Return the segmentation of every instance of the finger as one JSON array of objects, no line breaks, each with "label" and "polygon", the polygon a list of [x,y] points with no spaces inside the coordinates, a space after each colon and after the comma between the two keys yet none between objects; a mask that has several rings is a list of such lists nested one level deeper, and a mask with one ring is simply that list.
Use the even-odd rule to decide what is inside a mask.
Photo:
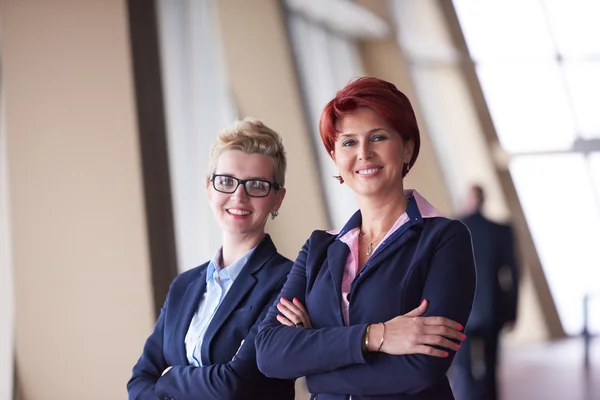
[{"label": "finger", "polygon": [[296,298],[293,299],[293,304],[297,306],[302,312],[303,316],[303,320],[304,326],[308,328],[312,327],[311,320],[307,310],[306,309],[300,301]]},{"label": "finger", "polygon": [[305,314],[308,315],[308,313],[306,309],[302,303],[296,298],[294,298],[292,302],[293,304],[294,305],[299,309]]},{"label": "finger", "polygon": [[428,305],[428,300],[424,299],[419,306],[403,316],[412,317],[417,317],[423,314],[426,310]]},{"label": "finger", "polygon": [[455,321],[442,317],[423,317],[422,320],[425,325],[435,325],[444,326],[457,330],[463,330],[464,328],[461,324]]},{"label": "finger", "polygon": [[279,303],[277,306],[278,310],[283,316],[289,320],[294,324],[301,322],[302,322],[302,319],[296,314],[284,306],[283,304]]},{"label": "finger", "polygon": [[461,346],[458,344],[447,339],[442,336],[436,335],[424,335],[420,337],[419,343],[428,345],[443,347],[443,348],[455,351],[459,350]]},{"label": "finger", "polygon": [[288,304],[280,303],[281,307],[286,310],[289,319],[290,319],[296,323],[301,322],[306,328],[312,327],[310,319],[306,312],[303,311],[293,304],[288,302]]},{"label": "finger", "polygon": [[281,315],[277,315],[277,319],[281,324],[289,326],[295,326],[291,321]]},{"label": "finger", "polygon": [[448,357],[449,353],[445,351],[437,349],[433,347],[425,345],[418,345],[413,348],[411,352],[414,354],[422,354],[443,358]]},{"label": "finger", "polygon": [[436,326],[426,325],[424,330],[424,334],[441,336],[451,339],[455,339],[461,341],[466,339],[466,335],[459,331],[445,326]]},{"label": "finger", "polygon": [[305,315],[305,312],[291,302],[284,298],[282,298],[280,302],[280,304],[298,316],[299,318],[304,319]]}]

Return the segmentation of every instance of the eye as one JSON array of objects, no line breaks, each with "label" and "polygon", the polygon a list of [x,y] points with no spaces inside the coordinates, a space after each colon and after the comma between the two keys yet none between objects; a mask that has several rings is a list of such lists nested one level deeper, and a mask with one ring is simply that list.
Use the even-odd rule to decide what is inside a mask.
[{"label": "eye", "polygon": [[231,187],[235,185],[235,182],[233,178],[226,176],[218,176],[217,179],[217,184],[222,187]]},{"label": "eye", "polygon": [[266,190],[267,188],[267,183],[263,181],[258,180],[254,180],[249,182],[248,183],[250,187],[250,188],[258,190]]},{"label": "eye", "polygon": [[341,147],[348,147],[352,146],[356,144],[356,141],[353,139],[346,139],[348,140],[344,140],[341,145],[343,146]]},{"label": "eye", "polygon": [[376,142],[387,140],[387,136],[380,134],[376,134],[378,135],[374,135],[371,137],[371,141]]}]

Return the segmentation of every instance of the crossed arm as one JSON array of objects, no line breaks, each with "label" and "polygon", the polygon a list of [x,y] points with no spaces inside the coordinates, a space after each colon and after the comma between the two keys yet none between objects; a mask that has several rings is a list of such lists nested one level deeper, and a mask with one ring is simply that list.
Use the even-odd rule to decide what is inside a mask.
[{"label": "crossed arm", "polygon": [[[256,351],[254,345],[254,339],[258,330],[258,326],[266,314],[268,307],[275,299],[285,280],[285,276],[279,283],[271,299],[244,340],[243,344],[231,361],[225,364],[216,364],[198,367],[187,365],[181,365],[169,366],[163,357],[164,323],[168,307],[168,297],[153,331],[147,340],[141,357],[133,369],[132,377],[127,385],[129,400],[153,400],[166,396],[183,400],[191,400],[201,398],[208,398],[218,400],[226,400],[239,397],[243,394],[252,391],[259,379],[267,379],[260,372],[256,364]],[[162,374],[170,366],[169,370]]]},{"label": "crossed arm", "polygon": [[[452,222],[440,235],[430,263],[428,275],[423,290],[423,298],[429,300],[427,311],[420,318],[401,316],[387,322],[388,330],[393,322],[398,332],[407,332],[406,326],[415,326],[420,329],[409,335],[396,335],[395,343],[389,339],[392,332],[386,332],[387,347],[380,353],[363,352],[362,347],[366,324],[332,328],[304,329],[288,326],[278,320],[276,307],[272,307],[260,328],[257,338],[257,359],[259,367],[267,376],[291,378],[306,376],[308,388],[313,393],[323,393],[361,395],[384,395],[404,393],[409,394],[416,393],[434,385],[445,375],[453,360],[453,351],[446,357],[437,357],[414,350],[425,342],[432,351],[438,342],[429,340],[434,336],[436,341],[445,335],[442,325],[439,335],[426,334],[427,321],[436,322],[441,315],[445,321],[452,320],[465,325],[469,315],[475,287],[475,272],[470,235],[466,227],[458,222]],[[306,253],[308,246],[304,245],[280,296],[289,300],[297,298],[300,303],[306,303],[303,295],[306,291]]]}]

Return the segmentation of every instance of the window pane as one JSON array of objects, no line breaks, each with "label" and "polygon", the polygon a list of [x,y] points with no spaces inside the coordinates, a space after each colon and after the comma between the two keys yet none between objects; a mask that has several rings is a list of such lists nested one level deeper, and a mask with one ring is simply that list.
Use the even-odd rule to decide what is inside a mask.
[{"label": "window pane", "polygon": [[520,200],[522,205],[555,302],[563,325],[568,334],[577,334],[581,332],[583,320],[582,305],[584,293],[600,291],[600,254],[597,250],[600,236],[600,218],[592,187],[587,161],[583,155],[575,154],[524,156],[515,157],[511,163],[511,171]]},{"label": "window pane", "polygon": [[[565,64],[566,76],[573,104],[576,122],[579,131],[584,138],[596,138],[600,137],[600,62],[569,62]],[[597,40],[600,42],[600,35]]]},{"label": "window pane", "polygon": [[472,56],[475,60],[488,61],[494,59],[510,57],[527,58],[545,58],[550,59],[554,57],[556,50],[549,32],[544,11],[539,0],[515,0],[497,1],[467,0],[454,0],[456,11]]},{"label": "window pane", "polygon": [[570,57],[581,56],[600,55],[600,1],[596,0],[544,0],[546,5],[553,35],[555,38],[559,51],[562,55]]},{"label": "window pane", "polygon": [[290,14],[290,35],[308,116],[312,124],[311,129],[314,141],[325,196],[328,206],[329,214],[333,227],[341,227],[358,207],[350,189],[345,185],[336,184],[332,177],[337,175],[338,171],[321,144],[318,128],[318,123],[322,109],[329,100],[334,96],[336,92],[353,78],[363,75],[357,54],[355,44],[352,40],[334,35],[319,24],[313,23],[303,17],[296,14]]},{"label": "window pane", "polygon": [[571,148],[575,135],[575,128],[559,67],[555,64],[541,63],[530,63],[526,64],[509,64],[481,65],[478,69],[479,78],[502,145],[508,152],[566,149]]}]

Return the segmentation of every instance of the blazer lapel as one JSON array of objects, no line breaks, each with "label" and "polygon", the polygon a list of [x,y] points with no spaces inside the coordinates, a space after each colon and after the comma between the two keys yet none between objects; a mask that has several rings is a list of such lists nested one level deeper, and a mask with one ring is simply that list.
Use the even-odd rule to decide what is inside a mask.
[{"label": "blazer lapel", "polygon": [[265,235],[265,237],[260,243],[235,280],[218,308],[205,333],[201,349],[201,357],[203,365],[208,365],[212,364],[210,357],[209,350],[212,342],[216,335],[226,322],[229,316],[237,309],[241,302],[254,287],[258,281],[255,275],[277,251],[269,235]]},{"label": "blazer lapel", "polygon": [[344,322],[341,308],[342,306],[342,295],[341,288],[343,276],[347,260],[350,250],[347,245],[339,240],[335,240],[328,248],[327,253],[327,261],[330,273],[332,277],[333,289],[336,295],[337,302],[336,307],[339,311],[339,321],[343,326]]},{"label": "blazer lapel", "polygon": [[202,296],[206,290],[206,269],[204,269],[198,278],[190,283],[187,288],[181,303],[181,308],[174,334],[174,343],[177,343],[177,353],[180,357],[182,364],[185,365],[188,363],[185,344],[185,337],[194,314],[197,310]]}]

